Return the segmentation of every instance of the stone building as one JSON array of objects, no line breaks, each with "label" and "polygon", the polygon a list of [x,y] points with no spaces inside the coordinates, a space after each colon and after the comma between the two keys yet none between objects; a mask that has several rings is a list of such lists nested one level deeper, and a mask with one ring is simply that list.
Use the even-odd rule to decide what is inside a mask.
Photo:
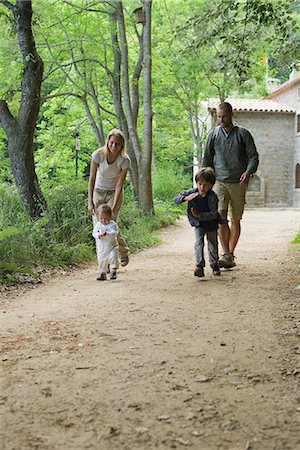
[{"label": "stone building", "polygon": [[[230,98],[226,101],[232,104],[234,112],[234,122],[248,129],[254,137],[259,155],[260,161],[258,170],[251,180],[247,194],[247,207],[258,206],[262,207],[287,206],[300,207],[300,73],[294,71],[287,82],[275,88],[273,92],[263,99],[238,99]],[[219,99],[210,99],[206,104],[209,115],[208,130],[217,123],[216,110],[219,103]]]}]

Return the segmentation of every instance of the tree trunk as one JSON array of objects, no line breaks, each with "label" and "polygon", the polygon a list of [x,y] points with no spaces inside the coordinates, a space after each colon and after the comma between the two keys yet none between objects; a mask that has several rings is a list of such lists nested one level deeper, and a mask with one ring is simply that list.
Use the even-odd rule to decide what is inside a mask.
[{"label": "tree trunk", "polygon": [[[151,46],[151,1],[147,0],[146,4],[147,16],[143,31],[147,28],[146,34],[143,40],[142,46],[143,54],[143,64],[146,64],[147,77],[144,80],[144,88],[147,92],[143,100],[147,99],[148,105],[145,118],[147,125],[146,131],[147,135],[145,142],[147,146],[142,150],[140,141],[137,130],[136,124],[137,112],[133,109],[138,106],[138,98],[132,99],[130,93],[129,68],[127,42],[122,1],[116,2],[117,18],[119,29],[121,53],[121,59],[123,99],[130,141],[134,151],[137,163],[138,173],[138,205],[140,209],[149,214],[153,213],[153,204],[151,174],[152,144],[152,119],[151,98],[149,104],[149,93],[151,97],[151,88],[147,83],[151,83],[151,49],[149,45]],[[134,82],[137,82],[138,69],[134,74]],[[138,96],[138,90],[133,89],[133,94]],[[144,45],[148,46],[146,55]]]},{"label": "tree trunk", "polygon": [[143,86],[144,114],[144,152],[143,150],[140,166],[139,193],[139,207],[148,214],[153,214],[152,179],[151,169],[152,163],[152,120],[153,116],[152,107],[152,71],[151,48],[151,12],[152,0],[144,0],[143,3],[144,7],[145,21],[143,29],[143,66],[144,82]]},{"label": "tree trunk", "polygon": [[135,198],[138,199],[138,167],[137,160],[130,137],[128,126],[122,103],[121,84],[121,53],[118,40],[117,29],[117,13],[110,13],[111,35],[111,39],[114,56],[114,69],[112,75],[112,94],[114,102],[115,110],[118,121],[118,127],[124,132],[127,143],[127,151],[131,160],[131,164],[130,175],[133,192]]},{"label": "tree trunk", "polygon": [[34,154],[34,134],[40,106],[40,90],[42,81],[43,69],[43,63],[36,50],[31,24],[32,16],[32,7],[31,0],[17,0],[15,7],[8,0],[2,3],[13,12],[15,25],[21,52],[23,59],[23,76],[21,85],[22,93],[18,115],[15,119],[11,113],[5,100],[0,100],[0,125],[7,134],[8,142],[8,151],[10,158],[13,175],[23,201],[26,206],[29,210],[31,217],[35,218],[39,217],[46,207],[46,203],[40,188],[35,171]]}]

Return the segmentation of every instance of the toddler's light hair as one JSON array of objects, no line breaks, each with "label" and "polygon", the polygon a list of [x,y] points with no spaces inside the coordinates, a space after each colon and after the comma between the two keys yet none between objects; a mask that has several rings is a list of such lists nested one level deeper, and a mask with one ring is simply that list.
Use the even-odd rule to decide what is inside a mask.
[{"label": "toddler's light hair", "polygon": [[100,217],[102,213],[108,216],[112,217],[112,210],[109,204],[105,203],[103,204],[101,204],[97,209],[97,217]]}]

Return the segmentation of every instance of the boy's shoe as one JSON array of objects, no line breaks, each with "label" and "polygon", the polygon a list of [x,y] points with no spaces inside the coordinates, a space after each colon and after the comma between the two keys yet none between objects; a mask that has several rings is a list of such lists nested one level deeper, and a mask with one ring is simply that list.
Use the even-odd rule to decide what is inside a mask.
[{"label": "boy's shoe", "polygon": [[101,273],[97,279],[99,281],[103,281],[107,279],[107,277],[105,273]]},{"label": "boy's shoe", "polygon": [[199,277],[204,277],[204,271],[203,267],[196,267],[194,271],[194,276]]},{"label": "boy's shoe", "polygon": [[234,255],[232,254],[224,254],[219,260],[219,267],[222,268],[228,269],[233,267],[237,265],[236,264],[234,261]]},{"label": "boy's shoe", "polygon": [[128,265],[129,261],[129,256],[127,255],[123,256],[121,258],[121,266],[124,267]]},{"label": "boy's shoe", "polygon": [[116,270],[115,272],[112,268],[112,272],[110,274],[110,280],[114,280],[117,279],[117,275]]},{"label": "boy's shoe", "polygon": [[214,276],[220,276],[221,272],[220,274],[220,269],[218,265],[216,265],[212,267],[212,272]]}]

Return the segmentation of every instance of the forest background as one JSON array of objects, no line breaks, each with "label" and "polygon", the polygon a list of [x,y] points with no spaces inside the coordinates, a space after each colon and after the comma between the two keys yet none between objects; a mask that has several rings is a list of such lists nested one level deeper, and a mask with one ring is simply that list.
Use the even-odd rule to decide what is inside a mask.
[{"label": "forest background", "polygon": [[87,210],[87,185],[92,152],[103,145],[110,128],[119,127],[125,132],[132,168],[125,187],[125,199],[119,224],[132,252],[158,242],[155,230],[174,221],[184,211],[173,204],[173,195],[193,185],[193,165],[200,160],[207,132],[205,111],[201,102],[212,96],[222,100],[228,97],[258,98],[266,95],[266,76],[278,78],[282,82],[286,81],[292,68],[299,68],[299,36],[300,0],[218,0],[211,2],[200,0],[129,0],[125,1],[59,0],[14,1],[0,0],[0,26],[3,31],[0,41],[0,283],[14,283],[31,277],[37,281],[48,267],[65,267],[95,258],[94,242],[91,235],[92,223]]}]

